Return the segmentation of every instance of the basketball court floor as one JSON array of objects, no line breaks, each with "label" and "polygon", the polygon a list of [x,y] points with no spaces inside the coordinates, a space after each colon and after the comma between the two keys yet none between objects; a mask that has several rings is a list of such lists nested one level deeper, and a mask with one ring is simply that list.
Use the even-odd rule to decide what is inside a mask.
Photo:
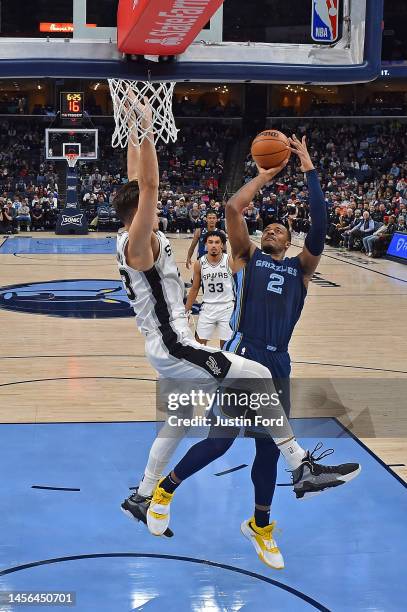
[{"label": "basketball court floor", "polygon": [[[0,504],[0,591],[74,591],[78,611],[191,610],[195,611],[324,610],[404,610],[407,592],[404,576],[407,564],[405,519],[407,466],[405,399],[406,365],[407,267],[385,260],[369,260],[362,255],[327,248],[309,290],[304,312],[291,343],[294,383],[335,388],[335,411],[318,412],[313,393],[308,410],[294,402],[294,429],[305,432],[310,422],[313,426],[305,445],[312,450],[318,440],[335,449],[335,461],[356,460],[364,466],[360,477],[347,486],[304,502],[296,501],[290,487],[278,488],[271,513],[281,531],[276,537],[285,557],[286,569],[277,573],[261,563],[240,533],[240,523],[252,513],[250,466],[254,455],[253,440],[239,438],[228,453],[180,488],[173,504],[173,539],[155,538],[120,512],[119,503],[139,481],[155,430],[155,373],[145,360],[143,342],[128,308],[115,261],[115,237],[99,234],[83,238],[57,238],[46,233],[0,239],[0,314],[1,318],[0,447],[3,486]],[[184,266],[190,237],[171,238],[178,265],[186,282],[191,276]],[[173,460],[181,456],[193,441],[184,439]],[[280,465],[278,483],[287,483],[289,476]],[[299,252],[300,240],[295,239],[289,255]],[[2,604],[1,612],[16,609]]]}]

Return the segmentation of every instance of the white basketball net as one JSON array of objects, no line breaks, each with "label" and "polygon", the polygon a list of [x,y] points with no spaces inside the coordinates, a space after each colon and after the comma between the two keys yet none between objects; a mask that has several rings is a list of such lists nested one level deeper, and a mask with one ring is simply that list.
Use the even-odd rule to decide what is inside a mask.
[{"label": "white basketball net", "polygon": [[76,154],[66,154],[66,160],[68,164],[71,168],[75,167],[76,164],[79,156]]},{"label": "white basketball net", "polygon": [[117,79],[108,79],[113,105],[116,128],[112,137],[112,147],[126,147],[129,140],[136,146],[146,138],[152,139],[150,130],[142,125],[143,115],[140,111],[139,104],[144,104],[144,98],[147,98],[152,109],[153,126],[152,131],[154,140],[162,139],[167,144],[170,140],[174,143],[177,139],[177,130],[172,110],[172,100],[175,82],[147,82]]}]

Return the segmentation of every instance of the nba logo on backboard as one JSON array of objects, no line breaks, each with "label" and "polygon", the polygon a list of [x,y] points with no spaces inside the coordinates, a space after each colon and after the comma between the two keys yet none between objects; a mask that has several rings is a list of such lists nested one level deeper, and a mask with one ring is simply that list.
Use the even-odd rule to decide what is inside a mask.
[{"label": "nba logo on backboard", "polygon": [[334,43],[338,38],[338,31],[340,0],[313,0],[312,27],[312,39],[317,42],[325,42]]}]

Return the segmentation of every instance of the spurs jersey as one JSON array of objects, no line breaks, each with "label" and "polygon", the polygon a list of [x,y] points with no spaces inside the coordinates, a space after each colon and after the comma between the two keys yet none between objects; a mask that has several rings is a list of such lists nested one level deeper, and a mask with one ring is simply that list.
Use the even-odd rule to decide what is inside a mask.
[{"label": "spurs jersey", "polygon": [[227,303],[233,303],[234,299],[234,291],[233,276],[228,263],[228,255],[224,253],[218,264],[214,265],[208,261],[207,254],[200,258],[201,272],[201,279],[203,287],[203,304],[223,305]]},{"label": "spurs jersey", "polygon": [[141,332],[146,335],[150,332],[157,331],[159,327],[165,327],[172,323],[180,322],[185,326],[186,318],[184,303],[185,287],[173,257],[170,243],[163,233],[156,232],[160,248],[158,257],[153,267],[149,271],[140,272],[130,267],[126,262],[125,249],[128,239],[128,232],[124,231],[117,236],[117,256],[120,275],[131,305],[135,313],[137,326]]}]

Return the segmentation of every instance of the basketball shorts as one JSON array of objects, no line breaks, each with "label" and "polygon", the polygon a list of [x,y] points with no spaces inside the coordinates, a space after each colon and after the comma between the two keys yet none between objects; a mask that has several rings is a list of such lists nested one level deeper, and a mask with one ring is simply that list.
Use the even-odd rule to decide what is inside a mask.
[{"label": "basketball shorts", "polygon": [[[250,360],[253,360],[267,368],[272,378],[275,388],[278,392],[281,404],[287,417],[289,417],[291,407],[290,386],[291,361],[288,351],[276,351],[268,350],[266,346],[259,343],[237,332],[232,339],[225,345],[224,350],[232,352],[236,355],[240,355]],[[245,435],[249,437],[253,436],[264,435],[264,430],[260,427],[253,426],[245,428]],[[219,410],[218,406],[218,412],[224,412]]]},{"label": "basketball shorts", "polygon": [[233,334],[229,324],[230,319],[233,313],[234,308],[234,304],[220,304],[204,303],[201,308],[198,320],[196,331],[199,338],[208,340],[214,337],[216,332],[220,340],[229,340]]},{"label": "basketball shorts", "polygon": [[[187,324],[181,324],[176,327],[172,324],[171,329],[156,331],[148,334],[146,338],[146,356],[153,367],[157,370],[160,380],[160,405],[165,405],[162,399],[168,397],[168,390],[175,391],[197,388],[201,389],[208,393],[221,389],[229,391],[233,390],[248,394],[250,390],[255,392],[257,396],[265,392],[268,396],[276,396],[277,392],[270,370],[259,363],[233,353],[202,345],[194,339],[192,332]],[[277,418],[285,413],[280,403],[273,416]],[[240,414],[240,409],[229,416],[243,416],[245,410]],[[286,437],[286,429],[281,429],[281,434],[276,437]]]}]

